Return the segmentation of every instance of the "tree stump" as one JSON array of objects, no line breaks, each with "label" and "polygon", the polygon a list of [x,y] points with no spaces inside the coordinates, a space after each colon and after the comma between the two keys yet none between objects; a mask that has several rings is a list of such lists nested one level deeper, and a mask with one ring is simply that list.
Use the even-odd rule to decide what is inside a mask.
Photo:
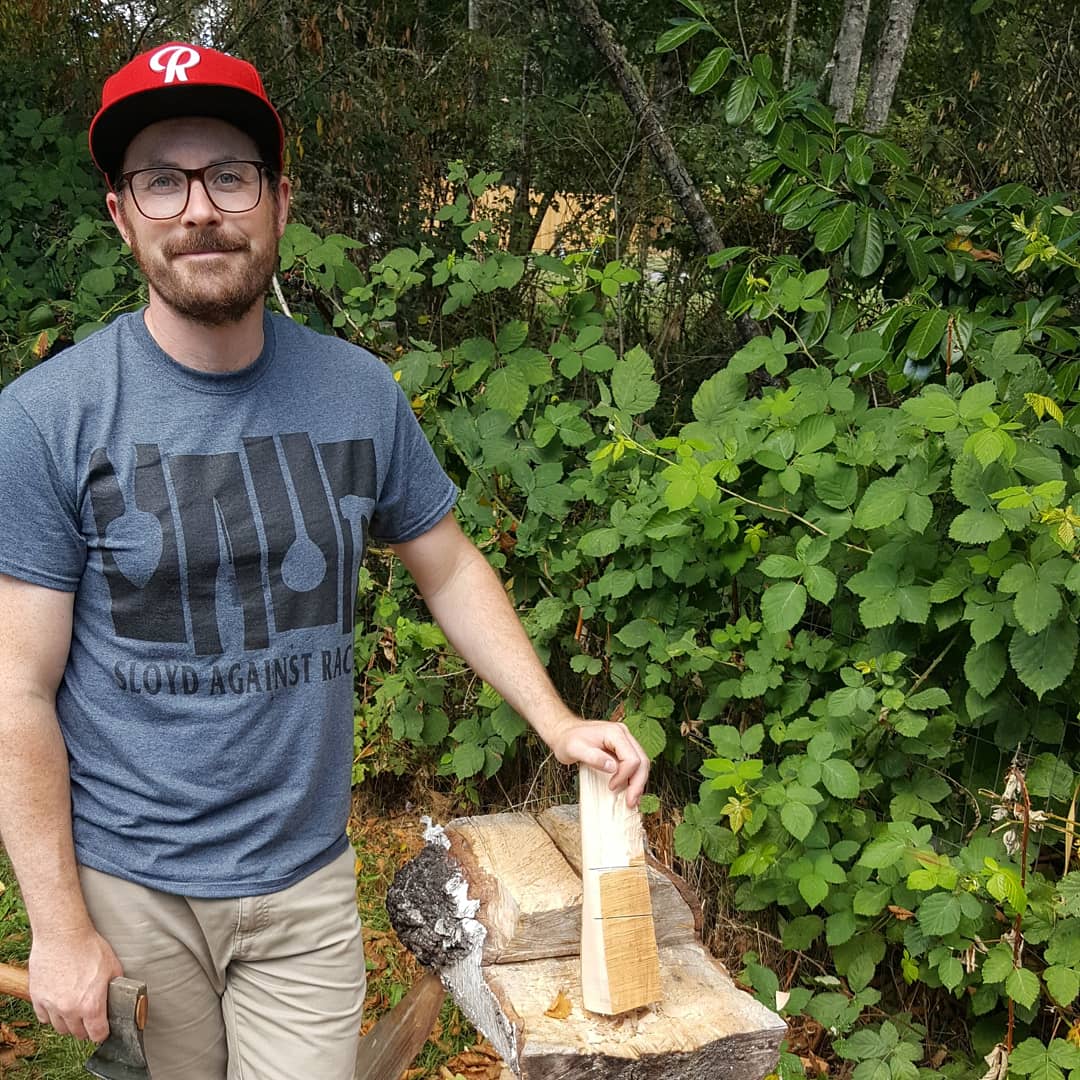
[{"label": "tree stump", "polygon": [[397,934],[425,966],[435,968],[462,1010],[498,1051],[511,1074],[525,1080],[760,1080],[775,1068],[786,1026],[780,1018],[738,988],[700,941],[700,914],[686,885],[648,859],[648,876],[659,958],[661,999],[656,1004],[611,1018],[586,1011],[582,1004],[580,965],[582,882],[578,808],[562,806],[534,815],[511,813],[457,819],[444,828],[430,827],[424,851],[400,870],[388,893],[387,907]]}]

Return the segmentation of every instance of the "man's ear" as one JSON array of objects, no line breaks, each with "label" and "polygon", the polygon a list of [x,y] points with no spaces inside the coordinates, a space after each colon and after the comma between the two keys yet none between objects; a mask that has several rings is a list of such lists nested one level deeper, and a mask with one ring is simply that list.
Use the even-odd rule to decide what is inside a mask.
[{"label": "man's ear", "polygon": [[277,182],[276,217],[275,226],[278,239],[283,235],[288,219],[291,197],[291,184],[287,176],[282,175]]},{"label": "man's ear", "polygon": [[120,198],[115,191],[109,191],[106,196],[106,203],[108,211],[113,222],[117,228],[124,242],[130,246],[128,229],[120,205]]}]

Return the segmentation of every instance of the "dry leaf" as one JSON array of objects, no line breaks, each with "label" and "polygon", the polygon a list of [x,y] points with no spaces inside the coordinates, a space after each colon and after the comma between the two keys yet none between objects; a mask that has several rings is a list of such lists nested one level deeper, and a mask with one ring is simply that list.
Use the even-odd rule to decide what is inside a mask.
[{"label": "dry leaf", "polygon": [[1008,1072],[1008,1065],[1009,1055],[1004,1045],[999,1043],[993,1049],[984,1059],[989,1068],[980,1080],[1006,1080]]},{"label": "dry leaf", "polygon": [[913,912],[905,908],[892,905],[888,905],[888,910],[896,918],[900,921],[906,921],[915,917]]},{"label": "dry leaf", "polygon": [[554,1019],[561,1020],[567,1019],[571,1014],[573,1010],[572,1004],[569,998],[560,990],[551,1006],[545,1011],[545,1015]]},{"label": "dry leaf", "polygon": [[50,346],[49,336],[48,332],[43,330],[39,335],[35,344],[33,352],[36,359],[40,360],[45,358],[49,352]]}]

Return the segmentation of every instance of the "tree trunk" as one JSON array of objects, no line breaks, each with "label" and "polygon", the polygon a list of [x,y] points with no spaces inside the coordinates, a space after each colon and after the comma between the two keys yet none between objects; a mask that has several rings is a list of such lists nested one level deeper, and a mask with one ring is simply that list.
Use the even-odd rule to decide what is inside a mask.
[{"label": "tree trunk", "polygon": [[782,81],[782,87],[785,91],[791,87],[791,65],[798,10],[798,0],[791,0],[785,31],[785,44]]},{"label": "tree trunk", "polygon": [[919,0],[889,0],[885,23],[879,42],[870,78],[870,87],[862,125],[866,131],[874,133],[881,131],[887,120],[903,61],[907,50]]},{"label": "tree trunk", "polygon": [[[607,63],[618,86],[676,200],[704,250],[710,254],[721,250],[725,245],[716,225],[665,127],[659,111],[650,98],[640,74],[627,57],[623,48],[615,39],[613,28],[601,16],[594,0],[567,0],[568,6],[596,49]],[[744,316],[737,321],[744,341],[763,332],[754,319]]]},{"label": "tree trunk", "polygon": [[860,70],[863,46],[871,0],[845,0],[832,60],[832,79],[828,104],[834,109],[837,120],[846,123],[850,123]]}]

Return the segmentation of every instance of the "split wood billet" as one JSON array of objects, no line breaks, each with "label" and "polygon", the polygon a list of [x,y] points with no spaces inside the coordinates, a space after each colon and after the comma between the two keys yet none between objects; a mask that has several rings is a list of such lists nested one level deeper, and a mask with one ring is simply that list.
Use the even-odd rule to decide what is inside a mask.
[{"label": "split wood billet", "polygon": [[610,1017],[654,1003],[660,999],[660,971],[644,853],[644,838],[639,812],[628,809],[624,790],[612,792],[609,776],[586,765],[579,766],[582,873],[581,989],[584,1008]]}]

